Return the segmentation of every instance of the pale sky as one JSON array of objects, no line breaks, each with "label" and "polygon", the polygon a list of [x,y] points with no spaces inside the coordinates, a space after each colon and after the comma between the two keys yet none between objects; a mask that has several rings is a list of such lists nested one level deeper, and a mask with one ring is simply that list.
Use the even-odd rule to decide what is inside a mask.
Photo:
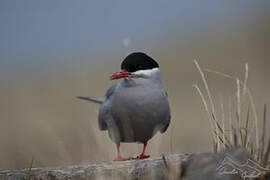
[{"label": "pale sky", "polygon": [[24,0],[0,0],[0,69],[3,73],[4,69],[9,73],[30,67],[40,66],[49,63],[54,63],[58,61],[72,61],[86,57],[93,57],[88,61],[95,61],[100,55],[109,52],[115,52],[124,51],[127,49],[143,49],[152,44],[150,43],[158,44],[166,41],[169,35],[174,35],[182,42],[188,41],[194,37],[217,31],[226,31],[226,28],[233,24],[241,23],[250,19],[247,17],[255,18],[268,9],[270,2],[266,0],[261,1],[247,0],[241,2],[232,0],[226,1],[189,1],[143,0],[139,1],[123,0],[106,1],[102,0]]}]

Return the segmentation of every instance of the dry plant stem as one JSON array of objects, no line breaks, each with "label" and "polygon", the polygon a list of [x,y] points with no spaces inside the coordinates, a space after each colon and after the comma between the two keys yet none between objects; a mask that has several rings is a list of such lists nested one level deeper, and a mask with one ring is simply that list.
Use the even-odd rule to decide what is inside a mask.
[{"label": "dry plant stem", "polygon": [[[219,133],[223,134],[224,132],[216,118],[215,109],[212,97],[210,92],[209,87],[206,80],[205,75],[200,66],[196,60],[194,60],[194,62],[197,68],[200,73],[201,76],[204,83],[205,88],[207,92],[208,96],[211,106],[211,111],[212,118],[214,121],[215,129],[216,133],[215,131],[216,136],[215,139],[217,143],[217,150],[219,150],[220,144],[219,145],[220,141],[219,142],[220,137]],[[209,111],[206,112],[209,114],[210,112],[208,109],[207,103],[206,102],[204,97],[204,103],[207,108],[205,108]],[[227,141],[228,144],[231,145],[227,138],[226,138],[226,135],[225,138]],[[199,92],[201,97],[203,97],[201,92]],[[199,88],[195,88],[198,90],[199,90]]]},{"label": "dry plant stem", "polygon": [[264,107],[263,118],[263,124],[262,135],[261,144],[262,142],[261,147],[261,153],[260,157],[263,159],[264,152],[265,146],[265,133],[266,121],[266,117],[267,107],[265,103]]},{"label": "dry plant stem", "polygon": [[243,87],[243,95],[245,95],[247,90],[247,84],[248,76],[249,72],[248,74],[249,70],[248,63],[246,63],[245,66],[245,77]]},{"label": "dry plant stem", "polygon": [[216,153],[217,153],[217,141],[216,143],[213,139],[213,152]]},{"label": "dry plant stem", "polygon": [[[221,113],[222,127],[224,133],[221,135],[223,135],[222,139],[223,137],[223,142],[226,142],[225,137],[225,131],[226,133],[225,128],[225,119],[224,106],[224,102],[223,97],[220,93],[220,99],[221,109]],[[224,143],[224,147],[225,149],[225,145]]]},{"label": "dry plant stem", "polygon": [[208,96],[211,106],[212,114],[216,115],[215,114],[215,110],[213,100],[210,92],[209,87],[206,80],[205,75],[199,65],[197,61],[195,59],[194,62],[196,66],[199,71],[205,86],[205,88],[207,92]]},{"label": "dry plant stem", "polygon": [[236,111],[237,115],[237,118],[238,128],[242,143],[243,145],[243,142],[241,130],[241,106],[240,91],[240,83],[239,78],[236,78],[237,90],[236,96],[237,98],[237,113]]},{"label": "dry plant stem", "polygon": [[234,146],[238,146],[238,143],[237,136],[235,128],[233,128],[233,132],[234,140]]},{"label": "dry plant stem", "polygon": [[[209,122],[212,128],[214,151],[218,151],[221,147],[228,147],[232,146],[232,142],[236,146],[240,145],[245,148],[249,150],[254,160],[258,161],[262,165],[266,168],[269,164],[268,160],[270,153],[270,139],[265,150],[266,112],[266,104],[264,110],[264,121],[261,140],[260,142],[259,140],[258,121],[258,117],[253,97],[252,97],[250,89],[247,87],[248,75],[248,64],[245,64],[245,78],[242,82],[238,77],[236,78],[230,75],[223,73],[207,69],[203,70],[195,59],[194,62],[200,74],[204,84],[208,97],[210,104],[207,103],[205,98],[197,85],[193,85],[199,93],[209,117]],[[230,136],[229,140],[226,136],[225,123],[225,118],[223,97],[220,94],[221,116],[221,125],[217,118],[213,101],[206,78],[204,71],[211,72],[236,81],[237,90],[236,93],[236,128],[233,127],[232,116],[232,106],[231,97],[229,100],[229,130],[231,130]],[[243,96],[243,98],[247,97],[249,101],[246,117],[242,116],[241,107],[242,105],[241,101]],[[254,117],[254,121],[250,121],[250,107],[252,113]],[[254,133],[256,135],[253,142]]]},{"label": "dry plant stem", "polygon": [[[219,141],[222,145],[223,143],[223,146],[227,148],[228,147],[230,147],[225,143],[227,142],[224,142],[222,137],[216,134],[218,133],[215,131],[213,132],[217,135],[218,139],[218,143]],[[215,144],[218,145],[218,144],[219,143]],[[218,149],[218,147],[216,147],[217,149]],[[218,150],[217,150],[217,151],[218,151]]]},{"label": "dry plant stem", "polygon": [[[247,84],[249,72],[249,67],[247,62],[245,65],[245,77],[243,85],[243,96],[246,94],[247,90]],[[248,111],[246,121],[245,132],[244,147],[246,147],[247,149],[248,145],[247,141],[248,137],[247,139],[248,135],[248,131],[249,119],[250,106],[248,106]]]},{"label": "dry plant stem", "polygon": [[229,116],[229,127],[231,132],[230,133],[230,142],[233,142],[233,134],[232,119],[232,108],[231,103],[232,105],[231,101],[231,97],[229,97],[229,103],[228,104],[229,108],[228,106]]},{"label": "dry plant stem", "polygon": [[[255,123],[253,123],[253,127],[250,129],[253,131],[255,130],[255,135],[256,147],[259,147],[259,143],[258,128],[258,117],[257,112],[256,110],[254,101],[250,91],[249,88],[246,87],[246,92],[250,101],[250,102],[252,109],[255,121]],[[230,78],[228,79],[232,79],[234,80],[235,78],[233,76],[220,72],[209,69],[205,69],[206,72],[213,73],[217,74],[223,77]],[[247,139],[247,143],[249,143],[250,139],[254,132],[250,133],[249,134],[249,135]],[[240,84],[244,85],[244,82],[240,81],[239,80]],[[255,125],[255,129],[254,128]]]},{"label": "dry plant stem", "polygon": [[[255,123],[253,123],[253,125],[252,129],[254,129],[254,124],[255,124],[255,139],[256,147],[259,147],[259,142],[258,127],[258,119],[257,112],[256,110],[254,101],[252,96],[248,88],[247,89],[247,93],[250,100],[253,111],[255,122]],[[249,134],[248,143],[250,138],[253,133],[253,132]]]},{"label": "dry plant stem", "polygon": [[200,96],[204,105],[206,111],[209,117],[209,123],[211,127],[212,131],[210,132],[212,132],[212,136],[215,142],[215,138],[213,137],[215,137],[213,133],[214,129],[213,123],[211,121],[211,114],[208,108],[205,98],[202,93],[198,86],[199,85],[193,84],[193,87],[196,89]]},{"label": "dry plant stem", "polygon": [[[213,100],[210,92],[209,87],[206,80],[205,75],[201,68],[200,67],[200,66],[196,60],[194,60],[194,62],[202,78],[205,88],[207,92],[208,96],[211,106],[211,112],[214,118],[215,119],[216,119],[215,110]],[[219,143],[218,138],[218,133],[216,137],[216,142]],[[217,123],[214,124],[217,126]],[[218,146],[220,145],[218,144],[217,144]],[[217,130],[217,127],[216,128]]]},{"label": "dry plant stem", "polygon": [[267,164],[270,152],[270,140],[269,138],[267,149],[265,153],[265,155],[263,159],[263,166],[266,167],[264,166],[269,166],[269,164]]},{"label": "dry plant stem", "polygon": [[[209,112],[207,104],[205,99],[201,91],[197,85],[195,83],[193,86],[198,92],[201,98],[207,113],[208,113],[209,117],[209,119],[208,119],[212,129],[212,131],[211,131],[213,136],[212,136],[214,140],[214,144],[215,144],[214,150],[218,150],[219,143],[220,141],[218,140],[223,139],[219,136],[218,132],[220,131],[222,135],[224,132],[220,125],[219,124],[216,120],[214,115]],[[225,135],[225,139],[230,147],[231,146],[232,146],[227,137]],[[212,122],[211,121],[211,120],[211,116],[214,121],[216,125],[214,129]],[[215,136],[217,139],[214,138]]]},{"label": "dry plant stem", "polygon": [[248,108],[246,120],[244,131],[245,131],[244,142],[243,146],[247,148],[248,146],[247,137],[248,139],[248,134],[249,130],[248,132],[249,126],[248,127],[249,123],[249,118],[250,110],[250,106],[248,106]]},{"label": "dry plant stem", "polygon": [[[221,140],[223,139],[221,138],[220,138],[218,130],[217,124],[215,124],[215,132],[217,140],[217,148],[216,146],[217,149],[217,153],[219,151],[221,146],[220,141]],[[224,143],[223,140],[222,143]]]},{"label": "dry plant stem", "polygon": [[[216,126],[221,134],[225,133],[220,125],[215,118],[215,117],[216,116],[212,115],[214,122],[215,120]],[[228,142],[228,146],[232,146],[229,140],[225,134],[225,139],[227,144]],[[218,137],[220,137],[219,134]]]}]

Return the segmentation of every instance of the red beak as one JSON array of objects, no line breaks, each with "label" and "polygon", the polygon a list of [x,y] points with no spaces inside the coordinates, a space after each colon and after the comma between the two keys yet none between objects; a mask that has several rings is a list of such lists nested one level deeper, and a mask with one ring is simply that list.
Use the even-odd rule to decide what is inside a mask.
[{"label": "red beak", "polygon": [[117,72],[113,74],[110,76],[110,80],[120,79],[123,78],[128,77],[132,74],[123,70],[125,69],[123,69],[119,72]]}]

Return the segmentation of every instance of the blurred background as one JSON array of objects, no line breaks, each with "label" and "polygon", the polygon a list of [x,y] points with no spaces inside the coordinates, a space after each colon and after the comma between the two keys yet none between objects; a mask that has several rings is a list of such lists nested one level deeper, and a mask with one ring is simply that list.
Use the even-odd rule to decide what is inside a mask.
[{"label": "blurred background", "polygon": [[[200,97],[192,86],[195,82],[204,90],[200,76],[192,60],[197,59],[201,66],[233,75],[243,80],[245,67],[245,63],[249,63],[249,73],[248,86],[252,92],[261,124],[264,103],[270,103],[270,4],[269,0],[221,1],[170,1],[160,0],[138,1],[117,0],[113,1],[93,0],[49,0],[45,1],[37,0],[0,0],[0,166],[0,170],[29,167],[32,158],[34,158],[34,166],[57,166],[90,162],[95,163],[112,160],[116,153],[115,147],[108,137],[107,132],[98,130],[97,119],[98,105],[76,99],[76,95],[103,97],[107,89],[113,82],[109,81],[109,76],[120,69],[120,63],[130,52],[143,51],[159,62],[163,76],[164,85],[168,92],[172,111],[172,122],[167,132],[163,135],[158,134],[150,141],[147,152],[154,156],[173,153],[203,152],[212,150],[210,127]],[[225,119],[228,120],[228,98],[236,95],[236,85],[234,81],[212,74],[206,74],[217,110],[220,111],[220,93],[224,97]],[[121,150],[125,156],[135,156],[142,150],[142,144],[123,144]]]}]

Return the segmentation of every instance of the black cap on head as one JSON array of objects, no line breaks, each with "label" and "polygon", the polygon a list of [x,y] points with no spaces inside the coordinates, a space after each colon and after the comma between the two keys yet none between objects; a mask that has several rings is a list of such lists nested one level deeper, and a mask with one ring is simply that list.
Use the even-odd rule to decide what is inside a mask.
[{"label": "black cap on head", "polygon": [[152,69],[158,67],[159,67],[158,63],[153,59],[145,54],[146,53],[139,52],[136,52],[129,54],[123,61],[121,64],[121,69],[123,69],[128,72],[134,72],[139,70],[143,70]]}]

